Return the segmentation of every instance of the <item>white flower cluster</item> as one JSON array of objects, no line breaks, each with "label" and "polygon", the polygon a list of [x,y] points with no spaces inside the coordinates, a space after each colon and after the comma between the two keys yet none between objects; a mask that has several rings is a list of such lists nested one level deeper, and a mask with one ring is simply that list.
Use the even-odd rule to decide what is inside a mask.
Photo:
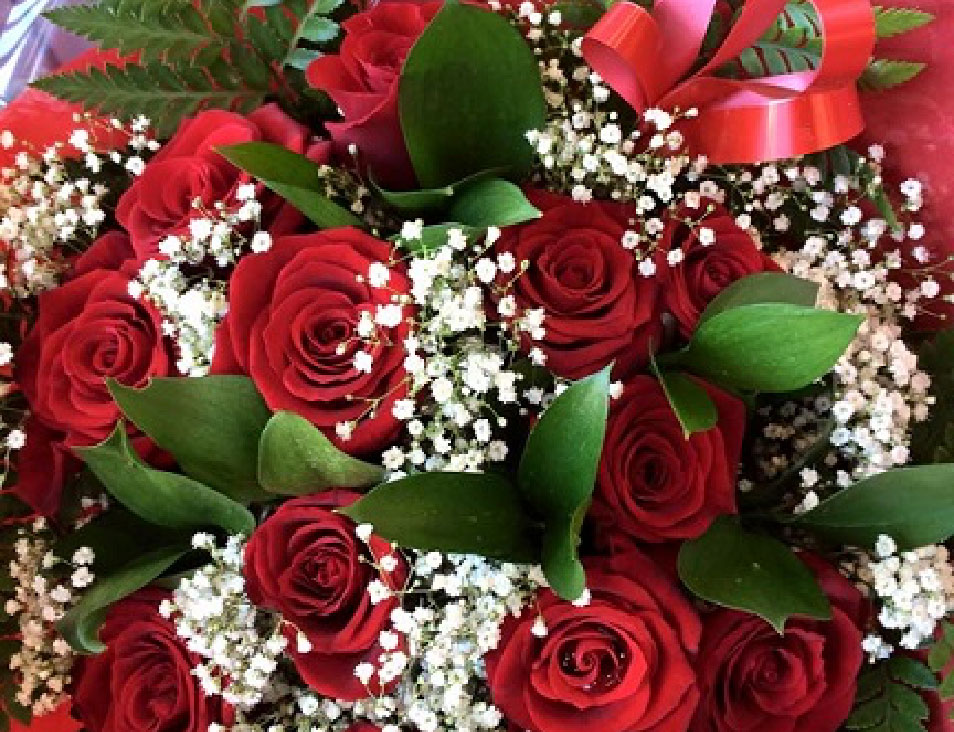
[{"label": "white flower cluster", "polygon": [[[838,475],[839,484],[847,485],[854,479],[908,463],[912,423],[927,419],[934,398],[929,394],[931,378],[918,368],[917,357],[903,340],[904,323],[917,315],[922,301],[937,297],[937,285],[929,275],[924,275],[920,284],[905,288],[897,280],[903,262],[898,250],[882,253],[878,248],[889,228],[883,219],[865,219],[849,197],[847,204],[836,202],[831,195],[810,192],[816,170],[803,168],[794,177],[800,194],[815,202],[814,217],[819,220],[839,214],[840,228],[820,231],[805,240],[800,250],[780,252],[775,259],[788,271],[820,285],[819,306],[866,316],[857,337],[834,368],[835,391],[830,410],[836,424],[830,440],[854,466]],[[848,193],[859,190],[858,179],[845,179],[835,184]],[[906,241],[903,229],[893,237],[899,242]],[[910,211],[916,203],[909,199],[906,206]]]},{"label": "white flower cluster", "polygon": [[[521,335],[537,341],[545,335],[543,310],[520,311],[510,289],[526,267],[507,252],[494,256],[491,250],[501,232],[492,227],[484,237],[469,236],[462,229],[448,229],[446,239],[425,246],[421,221],[405,223],[401,237],[402,246],[413,250],[408,266],[412,302],[416,307],[410,334],[403,344],[409,384],[408,395],[393,404],[393,415],[404,423],[411,440],[404,448],[395,446],[384,452],[384,466],[399,478],[408,470],[480,471],[488,462],[499,462],[507,457],[507,443],[496,435],[507,426],[506,418],[497,413],[496,405],[517,405],[521,398],[518,387],[522,377],[512,366],[519,357]],[[373,338],[375,323],[389,326],[401,311],[400,305],[385,305],[366,317],[357,328]],[[366,277],[374,287],[387,287],[389,272],[384,263],[373,263]],[[503,324],[487,320],[488,296],[493,295],[498,311],[508,319]],[[531,360],[542,365],[545,356],[536,346],[530,350]]]},{"label": "white flower cluster", "polygon": [[158,611],[163,617],[173,619],[178,635],[186,641],[188,650],[207,660],[192,669],[206,695],[220,695],[229,704],[245,711],[259,704],[268,692],[274,674],[287,644],[277,616],[252,604],[246,594],[242,571],[243,539],[237,536],[230,537],[224,548],[218,548],[212,535],[198,534],[193,539],[193,547],[209,552],[212,562],[181,580],[170,601],[164,601]]},{"label": "white flower cluster", "polygon": [[[896,544],[890,536],[881,535],[875,547],[875,557],[860,555],[857,571],[859,579],[872,589],[882,603],[877,619],[884,630],[901,634],[899,645],[906,649],[915,649],[933,637],[937,623],[954,610],[954,571],[947,548],[941,545],[922,547],[913,551],[899,552]],[[881,635],[871,634],[864,640],[864,647],[873,661],[891,655],[893,648]]]},{"label": "white flower cluster", "polygon": [[[112,120],[109,127],[128,135],[128,151],[95,152],[97,127],[81,128],[74,131],[68,143],[57,143],[42,151],[36,150],[16,140],[9,131],[0,132],[0,147],[16,151],[14,167],[0,170],[0,247],[4,254],[0,263],[0,291],[6,291],[16,298],[27,297],[56,286],[72,255],[82,250],[78,243],[92,241],[106,217],[103,200],[109,192],[106,186],[95,181],[106,162],[136,176],[144,166],[143,155],[158,149],[158,144],[147,135],[148,120],[137,120],[128,128],[117,120]],[[79,156],[88,174],[77,177],[67,165],[67,159]]]},{"label": "white flower cluster", "polygon": [[407,587],[402,593],[403,605],[392,612],[393,629],[382,633],[381,643],[386,649],[399,635],[406,640],[408,650],[385,653],[378,668],[356,667],[355,674],[361,678],[370,673],[382,674],[401,655],[399,667],[406,668],[400,684],[391,695],[356,704],[351,712],[392,730],[409,721],[421,732],[473,732],[505,728],[502,714],[490,703],[483,657],[499,644],[501,623],[509,616],[520,614],[545,581],[539,568],[498,562],[471,555],[447,555],[432,552],[417,555]]},{"label": "white flower cluster", "polygon": [[15,584],[13,597],[7,601],[5,609],[8,614],[17,617],[21,637],[19,650],[10,658],[10,668],[20,674],[16,701],[38,716],[50,713],[64,701],[74,658],[70,646],[56,631],[55,625],[76,600],[74,591],[86,588],[93,582],[94,576],[90,570],[95,554],[88,548],[78,548],[70,562],[71,574],[60,582],[47,576],[61,561],[50,552],[50,542],[44,536],[47,529],[45,519],[39,518],[28,528],[21,528],[19,537],[14,545],[15,557],[10,564],[10,575]]},{"label": "white flower cluster", "polygon": [[197,215],[190,223],[188,236],[169,235],[158,246],[165,259],[149,259],[143,264],[137,280],[130,283],[130,294],[135,297],[143,297],[152,302],[163,315],[163,333],[174,340],[177,347],[177,367],[180,373],[191,376],[206,376],[213,355],[215,330],[227,311],[226,284],[212,270],[212,266],[224,268],[234,264],[244,254],[266,252],[271,246],[271,236],[258,228],[263,206],[256,200],[256,184],[248,184],[238,187],[235,205],[230,207],[219,201],[209,210],[198,199],[193,202]]}]

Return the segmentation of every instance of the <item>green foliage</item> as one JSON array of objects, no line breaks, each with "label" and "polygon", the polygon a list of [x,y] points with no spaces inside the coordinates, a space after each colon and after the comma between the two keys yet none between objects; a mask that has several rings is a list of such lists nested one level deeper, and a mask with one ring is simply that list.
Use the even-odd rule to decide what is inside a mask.
[{"label": "green foliage", "polygon": [[934,15],[914,8],[874,6],[874,10],[877,34],[878,38],[888,38],[902,34],[926,25],[934,20]]},{"label": "green foliage", "polygon": [[471,553],[513,561],[534,562],[540,558],[536,540],[537,528],[529,517],[517,488],[505,477],[489,473],[481,474],[437,472],[418,474],[383,484],[341,512],[358,522],[371,524],[377,534],[406,547],[456,553]]},{"label": "green foliage", "polygon": [[946,330],[939,333],[922,347],[919,353],[918,366],[931,376],[931,394],[936,398],[936,404],[931,408],[929,420],[915,424],[912,441],[912,458],[919,463],[954,462],[954,330]]},{"label": "green foliage", "polygon": [[497,178],[485,178],[472,183],[464,188],[453,198],[447,213],[447,220],[473,227],[485,228],[492,226],[502,227],[521,223],[541,217],[540,211],[530,204],[522,190],[516,185],[508,181]]},{"label": "green foliage", "polygon": [[954,667],[951,666],[951,662],[954,658],[954,624],[946,620],[941,623],[942,635],[936,639],[930,648],[927,661],[931,671],[940,676],[942,680],[939,687],[938,692],[942,699],[947,700],[954,698]]},{"label": "green foliage", "polygon": [[282,71],[286,65],[303,65],[338,33],[337,23],[327,16],[340,5],[340,0],[287,0],[262,6],[264,20],[246,10],[253,4],[235,0],[102,0],[98,4],[59,8],[47,15],[54,22],[97,43],[101,48],[114,48],[123,53],[139,52],[139,61],[124,68],[112,67],[48,76],[34,83],[37,87],[68,101],[81,103],[99,113],[121,117],[131,114],[143,114],[150,118],[161,136],[170,136],[183,118],[212,107],[247,113],[274,95],[288,104],[296,103],[304,87],[295,88],[296,75]]},{"label": "green foliage", "polygon": [[854,711],[843,725],[846,730],[865,730],[869,732],[923,732],[930,710],[917,690],[934,690],[938,684],[930,669],[910,657],[896,656],[863,670],[859,678]]},{"label": "green foliage", "polygon": [[121,421],[107,440],[94,447],[76,449],[77,454],[83,459],[113,497],[145,521],[174,529],[217,527],[231,534],[250,534],[256,526],[254,516],[240,504],[214,490],[183,475],[156,470],[145,465],[131,447],[124,426]]},{"label": "green foliage", "polygon": [[233,499],[244,503],[271,498],[259,488],[257,456],[259,437],[271,414],[249,378],[238,376],[209,376],[200,378],[154,378],[142,390],[126,387],[111,379],[108,383],[111,394],[125,415],[161,447],[173,455],[185,473],[199,482],[212,487]]},{"label": "green foliage", "polygon": [[859,87],[865,91],[881,91],[893,88],[909,81],[922,72],[926,67],[926,63],[891,59],[879,58],[871,61],[859,80]]},{"label": "green foliage", "polygon": [[545,118],[545,106],[537,63],[528,46],[517,30],[499,15],[467,4],[447,3],[416,42],[405,62],[399,85],[399,108],[402,131],[418,182],[424,188],[437,188],[455,183],[473,174],[492,168],[502,168],[516,178],[530,170],[533,152],[525,136],[527,131],[541,127]]},{"label": "green foliage", "polygon": [[830,617],[830,605],[811,571],[781,542],[769,536],[745,532],[734,518],[719,517],[704,535],[683,545],[679,552],[678,567],[680,579],[696,595],[718,605],[756,614],[771,624],[781,634],[787,619],[794,615],[825,620]]},{"label": "green foliage", "polygon": [[820,29],[821,25],[812,3],[808,0],[792,0],[785,5],[781,14],[753,47],[745,50],[724,70],[728,75],[752,78],[816,69],[820,62],[823,45]]},{"label": "green foliage", "polygon": [[531,432],[519,465],[518,485],[526,501],[544,522],[542,567],[554,591],[565,599],[576,599],[585,589],[585,574],[577,555],[580,528],[594,489],[607,421],[611,367],[606,367],[601,372],[573,384],[556,399],[544,413]]},{"label": "green foliage", "polygon": [[685,350],[660,357],[660,364],[678,366],[731,388],[776,393],[792,392],[806,386],[827,373],[849,345],[864,317],[785,303],[755,303],[732,308],[701,322]]},{"label": "green foliage", "polygon": [[868,548],[873,547],[880,534],[890,535],[902,551],[942,542],[954,534],[954,464],[938,464],[897,469],[874,475],[838,492],[810,511],[790,519],[791,523],[838,543]]},{"label": "green foliage", "polygon": [[741,306],[762,303],[785,303],[807,307],[815,307],[819,286],[815,283],[789,274],[778,272],[761,272],[742,277],[724,289],[709,303],[700,317],[700,322],[704,322],[725,311]]},{"label": "green foliage", "polygon": [[253,142],[220,147],[217,151],[233,164],[262,181],[265,185],[297,208],[319,228],[331,228],[345,226],[364,226],[361,219],[329,199],[323,192],[325,185],[320,166],[304,156],[288,150],[280,145],[262,142]]},{"label": "green foliage", "polygon": [[303,495],[334,487],[345,488],[364,488],[375,485],[385,477],[379,466],[357,460],[335,447],[327,437],[307,420],[291,412],[278,412],[270,419],[261,435],[258,453],[258,480],[265,489],[281,495]]},{"label": "green foliage", "polygon": [[448,552],[473,553],[515,561],[540,561],[552,589],[564,599],[575,600],[584,590],[585,576],[577,555],[580,528],[591,498],[603,440],[609,400],[609,368],[572,385],[553,402],[531,433],[519,467],[517,482],[498,474],[424,473],[381,485],[342,512],[359,522],[371,523],[377,534],[408,547]]},{"label": "green foliage", "polygon": [[81,653],[100,653],[106,648],[97,637],[98,630],[105,619],[109,606],[114,603],[144,587],[168,570],[174,563],[188,552],[188,543],[184,546],[170,546],[141,555],[130,561],[120,569],[110,575],[98,577],[91,588],[85,592],[79,602],[69,610],[58,624],[59,631],[74,650]]},{"label": "green foliage", "polygon": [[695,432],[703,432],[717,425],[718,419],[717,408],[705,390],[695,379],[677,371],[657,371],[656,374],[670,404],[682,427],[686,440]]}]

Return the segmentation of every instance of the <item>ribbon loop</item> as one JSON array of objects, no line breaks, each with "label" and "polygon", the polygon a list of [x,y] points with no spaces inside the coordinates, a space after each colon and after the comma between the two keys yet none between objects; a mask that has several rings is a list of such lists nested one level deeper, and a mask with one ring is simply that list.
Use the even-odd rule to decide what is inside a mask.
[{"label": "ribbon loop", "polygon": [[710,61],[695,73],[689,73],[700,51],[716,0],[659,0],[652,13],[626,0],[616,3],[583,38],[582,51],[586,62],[639,113],[654,105],[668,110],[696,108],[699,116],[680,123],[689,150],[717,164],[745,164],[798,156],[832,147],[857,135],[864,127],[855,83],[867,64],[875,43],[874,15],[869,0],[811,0],[822,26],[823,52],[817,69],[748,80],[725,79],[714,75],[716,71],[758,40],[785,7],[785,0],[747,0],[726,39]]}]

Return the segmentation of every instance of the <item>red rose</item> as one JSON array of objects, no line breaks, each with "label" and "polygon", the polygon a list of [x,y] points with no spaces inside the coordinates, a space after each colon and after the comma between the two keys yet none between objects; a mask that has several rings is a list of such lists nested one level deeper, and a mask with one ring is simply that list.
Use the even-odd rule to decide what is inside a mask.
[{"label": "red rose", "polygon": [[835,732],[851,712],[855,696],[857,679],[863,660],[862,629],[867,613],[867,603],[855,586],[822,560],[802,554],[800,558],[815,574],[832,604],[832,618],[828,621],[791,618],[782,636],[763,620],[753,615],[730,610],[717,610],[704,619],[703,634],[697,665],[702,698],[690,728],[691,732],[748,732],[755,730],[786,732]]},{"label": "red rose", "polygon": [[[561,600],[548,590],[542,592],[537,604],[516,618],[508,618],[502,626],[499,647],[487,656],[487,673],[493,701],[517,727],[535,732],[679,732],[686,730],[698,698],[693,665],[701,630],[697,614],[672,582],[645,556],[634,549],[611,558],[586,559],[587,585],[592,595],[590,603],[581,608]],[[539,638],[532,629],[541,617],[548,632]]]},{"label": "red rose", "polygon": [[39,420],[31,416],[25,424],[26,443],[16,456],[17,474],[16,483],[12,488],[13,493],[40,515],[53,516],[59,511],[63,485],[67,475],[74,472],[81,466],[80,462],[63,443],[64,434],[50,429]]},{"label": "red rose", "polygon": [[307,67],[307,80],[313,86],[326,92],[341,110],[344,121],[325,125],[343,157],[349,155],[348,146],[357,145],[360,164],[369,168],[376,180],[390,188],[408,188],[414,186],[415,179],[400,124],[398,108],[398,84],[404,62],[412,46],[442,6],[441,2],[382,2],[351,17],[343,23],[344,35],[338,54],[319,57]]},{"label": "red rose", "polygon": [[[387,288],[373,288],[364,281],[371,263],[391,260],[391,245],[351,228],[328,230],[314,234],[276,239],[268,252],[244,257],[235,269],[230,284],[230,313],[219,328],[212,373],[249,374],[272,410],[290,410],[310,420],[348,452],[363,453],[385,447],[399,431],[400,423],[392,416],[392,403],[404,395],[403,342],[410,330],[405,318],[396,327],[378,327],[373,343],[365,345],[356,330],[362,311],[374,315],[378,306],[392,304],[392,294],[407,292],[410,283],[398,267],[393,266]],[[335,436],[337,424],[357,422],[350,439],[340,440]],[[373,357],[369,371],[355,367],[355,355],[363,349]]]},{"label": "red rose", "polygon": [[519,263],[526,261],[530,267],[514,282],[513,293],[520,310],[543,308],[545,312],[543,339],[525,342],[525,347],[539,346],[546,355],[546,366],[557,375],[574,379],[594,373],[612,361],[617,361],[617,374],[646,363],[651,342],[658,346],[661,339],[661,324],[657,311],[657,285],[636,273],[633,255],[623,247],[622,241],[627,228],[626,209],[619,205],[598,202],[580,204],[564,197],[531,192],[530,199],[544,212],[541,218],[526,224],[505,229],[496,246],[497,253],[510,252]]},{"label": "red rose", "polygon": [[48,427],[63,432],[65,444],[70,447],[94,444],[108,436],[121,415],[110,395],[105,382],[110,377],[127,386],[143,386],[150,377],[168,375],[172,370],[171,352],[161,335],[161,316],[153,307],[130,296],[128,290],[131,278],[124,270],[92,269],[61,286],[40,295],[37,321],[24,341],[18,356],[18,377],[33,414]]},{"label": "red rose", "polygon": [[[290,118],[273,103],[258,109],[247,117],[223,110],[210,110],[184,121],[175,135],[148,164],[142,174],[122,196],[117,204],[116,219],[129,233],[137,253],[143,258],[158,256],[158,242],[168,236],[188,234],[190,220],[202,215],[192,204],[197,198],[210,210],[216,202],[235,203],[234,194],[239,186],[254,180],[234,166],[216,151],[220,146],[257,141],[271,142],[324,162],[328,153],[320,146],[309,147],[310,133],[307,128]],[[289,233],[301,222],[300,214],[276,196],[269,194],[260,197],[264,207],[264,223],[275,233]]]},{"label": "red rose", "polygon": [[79,657],[73,669],[73,712],[89,732],[205,732],[212,723],[231,724],[233,711],[217,697],[206,697],[191,671],[201,660],[189,652],[177,634],[173,623],[159,616],[158,606],[169,593],[149,587],[111,606],[99,636],[107,648],[102,654]]},{"label": "red rose", "polygon": [[696,432],[687,440],[658,380],[648,376],[637,376],[626,383],[623,395],[612,403],[591,514],[601,526],[647,542],[695,538],[704,533],[714,518],[720,515],[736,513],[735,486],[745,428],[745,408],[741,401],[699,380],[719,410],[718,426],[704,432]]},{"label": "red rose", "polygon": [[[359,495],[345,491],[330,491],[321,494],[294,499],[285,503],[253,533],[245,549],[245,576],[250,599],[256,604],[280,612],[285,620],[290,653],[304,681],[323,695],[335,698],[353,700],[368,697],[369,691],[354,675],[355,666],[363,662],[375,663],[380,655],[379,634],[390,627],[390,613],[399,603],[395,597],[373,604],[368,589],[372,581],[379,580],[392,589],[401,589],[407,576],[407,569],[402,559],[394,572],[388,573],[376,569],[379,560],[392,552],[390,543],[375,536],[366,544],[356,536],[354,522],[333,510],[351,504]],[[297,631],[304,633],[313,648],[307,653],[297,651]]]},{"label": "red rose", "polygon": [[[674,214],[670,214],[657,251],[656,265],[665,307],[676,317],[682,336],[689,338],[695,329],[701,314],[709,303],[725,288],[742,277],[767,270],[776,271],[779,267],[758,248],[750,235],[738,227],[730,213],[715,204],[703,200],[701,209],[692,209],[685,206]],[[682,258],[677,264],[671,266],[666,257],[675,250],[681,250]],[[702,229],[707,229],[714,234],[714,242],[705,244],[701,241]],[[710,205],[714,207],[712,211],[703,215],[705,208]],[[685,223],[687,219],[697,223],[691,227]]]}]

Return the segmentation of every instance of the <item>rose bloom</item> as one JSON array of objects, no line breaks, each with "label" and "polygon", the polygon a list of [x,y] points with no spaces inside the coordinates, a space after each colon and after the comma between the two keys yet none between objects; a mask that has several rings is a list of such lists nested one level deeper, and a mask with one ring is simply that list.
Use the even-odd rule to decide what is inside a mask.
[{"label": "rose bloom", "polygon": [[381,2],[343,22],[344,36],[338,54],[321,56],[307,67],[307,80],[312,86],[326,92],[341,111],[345,121],[326,125],[341,157],[350,155],[348,147],[357,145],[360,164],[369,169],[377,181],[390,188],[410,188],[416,182],[401,130],[398,107],[398,84],[404,62],[412,46],[442,6],[440,2],[409,2]]},{"label": "rose bloom", "polygon": [[[198,199],[207,210],[212,210],[215,203],[236,204],[235,193],[239,186],[255,182],[253,178],[228,162],[216,149],[222,146],[259,141],[279,144],[294,152],[307,155],[318,162],[327,162],[327,149],[319,143],[311,144],[311,134],[308,129],[288,116],[276,104],[269,104],[245,116],[222,110],[209,110],[184,121],[176,133],[148,163],[143,172],[120,198],[116,210],[117,221],[129,232],[135,249],[141,258],[158,257],[158,243],[170,235],[189,235],[189,222],[204,215],[192,204]],[[291,232],[302,222],[301,214],[278,197],[269,193],[259,184],[259,200],[263,205],[263,224],[277,234]]]},{"label": "rose bloom", "polygon": [[[701,629],[696,613],[667,575],[648,557],[631,547],[625,552],[609,558],[591,558],[584,561],[591,601],[582,608],[561,600],[548,589],[541,592],[537,604],[503,623],[499,647],[487,656],[487,673],[493,701],[518,728],[538,732],[575,732],[586,729],[601,732],[685,732],[699,696],[693,666]],[[541,617],[547,633],[541,636],[533,631]]]},{"label": "rose bloom", "polygon": [[716,426],[704,432],[697,432],[687,438],[657,378],[637,375],[625,384],[622,396],[611,405],[591,514],[601,528],[645,541],[657,542],[672,539],[690,539],[702,535],[716,516],[737,513],[735,494],[736,479],[745,429],[746,409],[741,401],[698,379],[717,407],[719,418]]},{"label": "rose bloom", "polygon": [[147,588],[111,606],[99,635],[107,650],[98,655],[78,656],[73,671],[73,713],[90,732],[205,732],[212,723],[227,725],[232,724],[233,712],[219,697],[206,696],[191,670],[202,660],[189,652],[177,633],[173,623],[159,615],[158,606],[170,593],[154,588]]},{"label": "rose bloom", "polygon": [[[371,263],[391,261],[391,245],[354,229],[344,228],[300,236],[276,238],[267,253],[246,256],[238,263],[230,282],[230,312],[218,329],[212,373],[249,374],[272,410],[291,410],[311,421],[347,452],[362,453],[384,448],[400,430],[400,422],[392,415],[392,404],[406,393],[403,342],[410,330],[405,316],[395,327],[375,326],[374,343],[366,346],[356,331],[363,311],[373,316],[379,306],[392,304],[392,294],[407,292],[410,286],[402,269],[392,265],[387,288],[372,288],[365,280]],[[339,439],[335,429],[339,423],[358,421],[349,439]],[[356,368],[355,355],[362,350],[373,356],[369,370]]]},{"label": "rose bloom", "polygon": [[[153,307],[130,296],[128,288],[136,263],[123,257],[130,251],[124,238],[106,234],[76,264],[77,276],[62,285],[39,296],[37,320],[24,341],[18,355],[18,377],[33,414],[48,427],[63,432],[65,444],[71,446],[95,444],[109,435],[121,415],[110,395],[105,380],[112,378],[127,386],[143,387],[150,377],[168,375],[172,370],[172,354],[161,333],[161,316]],[[121,269],[110,268],[119,264]]]},{"label": "rose bloom", "polygon": [[[699,210],[684,206],[674,214],[670,213],[657,250],[656,258],[657,276],[660,282],[664,306],[676,319],[681,334],[687,338],[692,335],[705,308],[723,289],[745,276],[765,271],[776,271],[780,268],[757,247],[750,235],[737,226],[731,214],[720,206],[703,199]],[[669,263],[666,258],[675,250],[681,250],[682,260],[674,265]],[[692,229],[684,223],[685,218],[698,222]],[[714,242],[702,243],[710,231],[714,236]],[[713,206],[714,210],[702,216],[707,206]]]},{"label": "rose bloom", "polygon": [[[396,596],[372,604],[369,585],[376,580],[393,590],[402,589],[407,575],[406,563],[396,555],[397,568],[389,573],[375,567],[381,558],[393,552],[390,543],[373,535],[366,544],[356,536],[354,522],[333,510],[351,504],[359,495],[345,491],[330,491],[316,495],[294,499],[285,503],[254,532],[246,547],[244,569],[248,594],[254,604],[278,611],[286,622],[288,651],[304,681],[321,694],[332,698],[355,700],[369,696],[369,691],[354,674],[355,667],[363,662],[375,663],[382,652],[378,635],[390,627],[390,613],[400,604]],[[306,636],[311,647],[306,653],[297,650],[298,630]],[[372,680],[371,691],[380,691],[380,685]]]},{"label": "rose bloom", "polygon": [[767,622],[753,615],[726,609],[717,610],[704,618],[702,642],[696,666],[702,698],[690,728],[690,732],[749,732],[753,730],[770,730],[774,732],[836,732],[852,710],[857,679],[864,658],[861,646],[868,604],[855,586],[824,561],[811,555],[801,554],[800,558],[815,574],[832,605],[832,617],[828,622],[795,617],[788,620],[784,634],[777,633]]},{"label": "rose bloom", "polygon": [[[617,204],[598,202],[580,204],[567,197],[531,191],[528,198],[543,212],[541,218],[523,225],[506,228],[495,246],[495,253],[511,252],[518,264],[527,261],[530,267],[514,282],[513,293],[520,311],[542,308],[545,312],[543,340],[524,339],[524,347],[538,346],[546,356],[546,367],[559,376],[574,379],[586,376],[615,361],[615,373],[624,373],[647,362],[650,345],[660,346],[662,331],[657,302],[657,286],[653,279],[643,277],[636,272],[633,255],[623,247],[622,241],[627,228],[626,208]],[[510,281],[515,274],[501,273],[500,282]]]}]

